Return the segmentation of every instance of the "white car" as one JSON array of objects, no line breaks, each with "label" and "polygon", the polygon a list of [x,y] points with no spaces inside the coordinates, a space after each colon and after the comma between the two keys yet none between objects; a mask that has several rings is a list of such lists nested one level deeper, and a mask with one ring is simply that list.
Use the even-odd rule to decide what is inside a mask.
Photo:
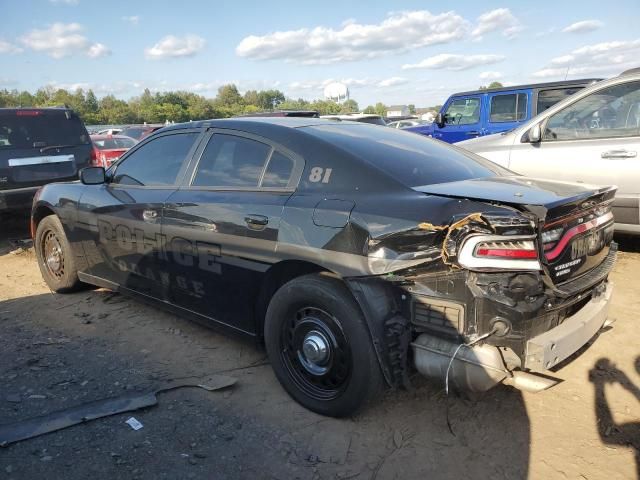
[{"label": "white car", "polygon": [[408,119],[404,120],[400,120],[388,123],[387,124],[388,127],[393,128],[401,128],[399,129],[410,127],[421,125],[427,123],[427,122],[419,120],[411,119]]},{"label": "white car", "polygon": [[320,118],[343,121],[344,120],[386,126],[386,123],[382,117],[378,115],[373,114],[355,113],[346,114],[324,115],[320,116]]},{"label": "white car", "polygon": [[456,145],[485,157],[516,172],[530,177],[547,178],[588,184],[617,185],[618,189],[613,206],[617,232],[640,234],[640,70],[634,69],[616,77],[596,83],[558,103],[519,127],[511,131],[460,142]]}]

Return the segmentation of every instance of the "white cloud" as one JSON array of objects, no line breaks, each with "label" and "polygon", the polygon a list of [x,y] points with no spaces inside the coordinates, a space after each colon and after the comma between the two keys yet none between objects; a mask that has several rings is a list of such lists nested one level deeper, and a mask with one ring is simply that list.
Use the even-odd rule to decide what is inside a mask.
[{"label": "white cloud", "polygon": [[360,24],[350,20],[339,29],[320,26],[311,29],[303,28],[297,30],[279,31],[260,36],[251,35],[244,38],[235,48],[238,56],[259,60],[279,59],[304,64],[324,64],[373,58],[393,53],[402,53],[410,49],[449,42],[463,38],[468,28],[468,22],[452,11],[435,15],[425,10],[390,13],[388,17],[378,24]]},{"label": "white cloud", "polygon": [[601,21],[595,20],[585,20],[583,21],[576,22],[562,29],[562,33],[585,33],[590,32],[596,30],[600,28],[604,25]]},{"label": "white cloud", "polygon": [[19,53],[23,51],[23,49],[7,41],[0,39],[0,54],[12,54]]},{"label": "white cloud", "polygon": [[17,85],[19,82],[11,78],[7,77],[0,77],[0,86],[3,87],[9,87]]},{"label": "white cloud", "polygon": [[121,17],[123,21],[135,26],[137,26],[139,23],[140,18],[138,15],[134,15],[132,16],[123,16]]},{"label": "white cloud", "polygon": [[494,64],[502,61],[506,58],[502,55],[488,54],[467,55],[453,54],[439,54],[425,59],[415,64],[406,64],[401,67],[405,70],[412,69],[443,69],[456,71],[470,69],[482,65]]},{"label": "white cloud", "polygon": [[74,91],[78,89],[82,89],[85,91],[92,90],[97,96],[112,95],[135,94],[140,94],[145,87],[140,83],[135,81],[121,81],[110,83],[80,82],[64,82],[52,81],[46,85],[56,90],[59,89],[64,89],[70,91]]},{"label": "white cloud", "polygon": [[478,77],[482,80],[496,80],[502,77],[504,75],[500,72],[496,71],[484,71],[486,72],[481,72]]},{"label": "white cloud", "polygon": [[95,43],[88,48],[87,55],[91,58],[97,58],[110,55],[112,53],[110,49],[101,43]]},{"label": "white cloud", "polygon": [[618,74],[627,69],[637,66],[637,60],[640,56],[640,39],[626,41],[613,41],[583,46],[566,54],[553,58],[548,66],[533,73],[534,77],[544,78],[557,77],[597,74],[612,75]]},{"label": "white cloud", "polygon": [[556,28],[554,27],[549,28],[549,29],[541,31],[535,33],[535,37],[538,38],[553,34],[554,33],[556,32]]},{"label": "white cloud", "polygon": [[477,25],[471,33],[472,37],[479,38],[483,35],[491,32],[501,30],[505,37],[512,38],[524,28],[508,8],[498,8],[484,13],[477,18]]},{"label": "white cloud", "polygon": [[390,87],[402,85],[408,83],[408,79],[401,77],[394,76],[383,80],[377,83],[377,86],[382,87]]},{"label": "white cloud", "polygon": [[96,43],[92,44],[84,34],[84,29],[79,23],[55,23],[44,29],[35,29],[28,32],[19,39],[24,46],[32,50],[45,53],[54,58],[59,59],[74,54],[81,53],[93,58],[99,57],[110,52],[108,48],[102,44]]},{"label": "white cloud", "polygon": [[193,34],[188,34],[182,37],[178,37],[173,35],[168,35],[163,38],[152,47],[145,49],[145,55],[151,59],[161,59],[173,57],[189,57],[193,56],[203,49],[206,43],[203,38]]}]

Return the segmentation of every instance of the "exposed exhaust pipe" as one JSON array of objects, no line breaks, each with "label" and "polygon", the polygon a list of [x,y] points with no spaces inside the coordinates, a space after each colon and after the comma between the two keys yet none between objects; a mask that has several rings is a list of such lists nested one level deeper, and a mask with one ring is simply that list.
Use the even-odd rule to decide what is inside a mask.
[{"label": "exposed exhaust pipe", "polygon": [[559,380],[552,378],[521,371],[512,371],[510,377],[508,377],[502,382],[506,385],[510,385],[519,390],[535,393],[545,390],[559,383]]},{"label": "exposed exhaust pipe", "polygon": [[[475,345],[458,349],[459,345],[446,340],[422,334],[412,343],[415,365],[418,371],[426,377],[444,382],[450,362],[449,375],[449,384],[455,385],[457,389],[478,392],[484,392],[502,382],[518,389],[530,392],[539,392],[557,384],[558,380],[547,377],[521,371],[509,371],[506,367],[502,356],[497,347],[489,345]],[[457,349],[458,351],[453,362],[450,361]]]}]

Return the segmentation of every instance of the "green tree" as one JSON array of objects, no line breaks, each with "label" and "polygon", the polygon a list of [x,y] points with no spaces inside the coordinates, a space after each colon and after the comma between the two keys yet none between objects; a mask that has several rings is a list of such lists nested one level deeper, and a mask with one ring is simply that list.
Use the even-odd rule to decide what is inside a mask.
[{"label": "green tree", "polygon": [[310,104],[310,110],[316,110],[321,115],[335,115],[340,113],[341,106],[335,102],[330,100],[316,100]]},{"label": "green tree", "polygon": [[387,106],[380,102],[376,103],[376,104],[374,108],[375,112],[375,114],[382,116],[380,117],[385,117],[386,115],[387,110]]},{"label": "green tree", "polygon": [[411,115],[415,115],[416,113],[416,109],[415,104],[409,104],[408,106],[409,112]]},{"label": "green tree", "polygon": [[369,105],[364,109],[363,113],[368,114],[375,114],[376,112],[375,107],[371,105]]},{"label": "green tree", "polygon": [[218,104],[224,107],[231,108],[243,105],[243,99],[239,92],[237,88],[234,84],[229,84],[221,86],[218,90],[218,94],[215,100]]},{"label": "green tree", "polygon": [[281,91],[277,90],[265,90],[257,93],[257,97],[258,101],[257,106],[264,110],[270,110],[278,108],[280,104],[285,101],[285,96]]},{"label": "green tree", "polygon": [[485,90],[498,88],[502,88],[503,86],[503,84],[497,81],[493,81],[487,86],[481,86],[480,85],[479,90]]},{"label": "green tree", "polygon": [[247,91],[246,91],[243,98],[244,102],[247,106],[252,105],[257,107],[259,105],[259,101],[258,92],[255,90],[249,90]]},{"label": "green tree", "polygon": [[359,107],[357,102],[353,99],[349,99],[345,101],[342,103],[341,113],[354,113],[359,111]]}]

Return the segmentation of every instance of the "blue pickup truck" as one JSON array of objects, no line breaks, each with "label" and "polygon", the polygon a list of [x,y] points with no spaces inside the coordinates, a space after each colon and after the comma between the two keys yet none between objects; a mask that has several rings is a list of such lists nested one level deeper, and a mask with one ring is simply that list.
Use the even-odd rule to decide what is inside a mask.
[{"label": "blue pickup truck", "polygon": [[409,127],[404,130],[430,136],[449,143],[454,143],[476,137],[508,131],[547,109],[554,104],[600,79],[581,79],[506,87],[463,92],[452,94],[445,103],[432,124]]}]

